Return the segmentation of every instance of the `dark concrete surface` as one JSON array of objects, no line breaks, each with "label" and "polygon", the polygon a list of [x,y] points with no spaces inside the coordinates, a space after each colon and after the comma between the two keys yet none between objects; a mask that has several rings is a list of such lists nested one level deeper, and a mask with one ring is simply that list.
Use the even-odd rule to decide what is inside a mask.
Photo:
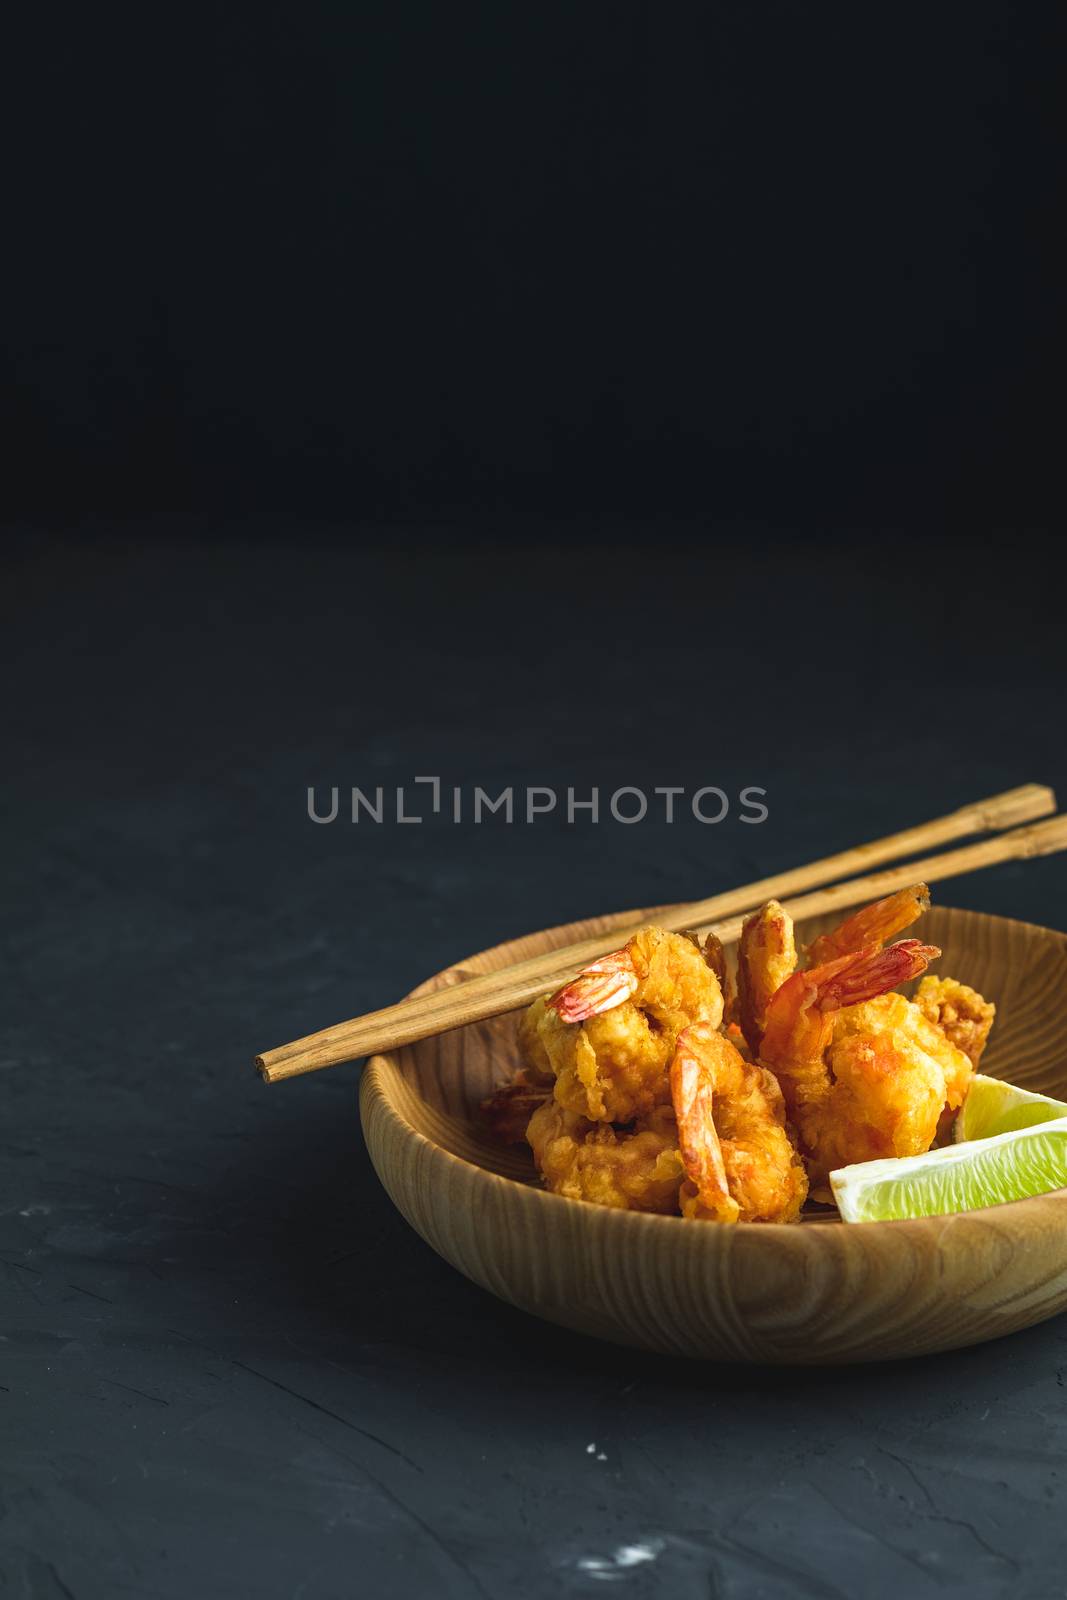
[{"label": "dark concrete surface", "polygon": [[[498,939],[584,913],[698,895],[917,821],[1030,778],[1067,785],[1063,752],[1062,593],[1039,547],[1014,538],[979,550],[860,538],[819,548],[750,530],[531,535],[390,530],[352,542],[327,529],[209,530],[160,527],[15,537],[0,601],[4,655],[2,1173],[0,1193],[0,1594],[36,1600],[328,1600],[348,1596],[531,1597],[618,1593],[636,1597],[1053,1597],[1064,1593],[1067,1325],[1061,1319],[988,1347],[893,1366],[821,1371],[734,1370],[659,1359],[583,1340],[508,1309],[460,1278],[407,1229],[378,1185],[361,1143],[352,1066],[267,1090],[249,1068],[254,1051],[397,997],[432,970]],[[307,785],[400,784],[425,773],[459,784],[763,785],[771,814],[762,827],[643,824],[314,826],[305,815]],[[1006,866],[941,888],[942,900],[1064,926],[1065,860]]]}]

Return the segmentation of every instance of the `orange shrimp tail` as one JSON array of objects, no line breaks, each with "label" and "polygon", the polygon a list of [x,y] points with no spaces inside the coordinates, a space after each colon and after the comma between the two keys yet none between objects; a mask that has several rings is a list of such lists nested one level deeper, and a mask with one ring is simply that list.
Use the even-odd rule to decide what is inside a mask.
[{"label": "orange shrimp tail", "polygon": [[825,1013],[872,999],[921,974],[932,961],[941,955],[940,949],[912,939],[900,941],[883,949],[874,943],[850,957],[839,958],[802,974],[813,992],[811,1000],[817,1009]]},{"label": "orange shrimp tail", "polygon": [[735,1220],[738,1207],[730,1195],[722,1151],[713,1117],[713,1079],[699,1051],[714,1039],[725,1046],[726,1042],[709,1023],[695,1023],[679,1033],[670,1073],[671,1096],[677,1123],[680,1154],[687,1178],[702,1205],[725,1220]]},{"label": "orange shrimp tail", "polygon": [[561,989],[548,1002],[549,1008],[555,1010],[564,1023],[577,1023],[622,1004],[636,992],[639,981],[629,950],[624,948],[598,959]]},{"label": "orange shrimp tail", "polygon": [[882,945],[895,934],[911,924],[929,908],[930,893],[926,883],[919,883],[862,908],[844,921],[833,931],[814,940],[807,953],[809,967],[816,967],[838,957],[859,952],[871,944]]},{"label": "orange shrimp tail", "polygon": [[835,1014],[839,1009],[872,999],[921,973],[941,951],[914,940],[905,940],[883,949],[875,942],[858,952],[833,959],[814,968],[795,972],[776,992],[768,1005],[760,1058],[779,1078],[787,1104],[792,1111],[800,1098],[825,1097],[832,1085],[823,1057],[833,1035]]}]

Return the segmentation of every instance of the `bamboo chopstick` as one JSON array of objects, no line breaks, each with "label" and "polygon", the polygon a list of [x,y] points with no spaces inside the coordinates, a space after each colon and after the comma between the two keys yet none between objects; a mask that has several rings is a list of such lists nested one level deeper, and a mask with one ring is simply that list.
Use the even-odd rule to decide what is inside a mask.
[{"label": "bamboo chopstick", "polygon": [[[883,862],[986,829],[1013,828],[1009,833],[890,871],[873,873],[787,903],[796,918],[811,917],[880,897],[918,880],[935,881],[999,862],[1067,849],[1067,815],[1030,828],[1011,825],[1055,811],[1054,791],[1041,785],[1025,785],[919,826],[660,915],[658,924],[672,930],[713,926],[725,943],[737,939],[743,914],[769,898],[781,898]],[[519,1008],[563,982],[591,961],[623,944],[641,921],[633,924],[520,962],[496,973],[481,975],[448,989],[420,996],[336,1025],[257,1056],[256,1066],[268,1084],[402,1045]]]}]

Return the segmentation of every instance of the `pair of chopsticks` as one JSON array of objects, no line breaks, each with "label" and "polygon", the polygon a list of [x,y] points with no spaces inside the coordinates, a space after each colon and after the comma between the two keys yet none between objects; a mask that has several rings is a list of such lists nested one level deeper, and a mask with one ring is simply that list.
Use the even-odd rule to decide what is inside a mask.
[{"label": "pair of chopsticks", "polygon": [[[738,939],[744,915],[771,898],[781,899],[796,921],[838,911],[888,895],[917,881],[934,882],[1013,859],[1044,855],[1067,849],[1067,813],[1032,826],[1020,826],[1055,812],[1056,796],[1049,787],[1029,783],[922,825],[656,916],[657,924],[671,931],[711,928],[725,944]],[[520,1008],[567,981],[590,962],[622,946],[642,923],[633,923],[432,993],[419,996],[334,1026],[266,1052],[256,1058],[256,1066],[268,1084],[384,1051]],[[999,835],[877,873],[869,869],[979,832]],[[834,883],[857,871],[865,875]]]}]

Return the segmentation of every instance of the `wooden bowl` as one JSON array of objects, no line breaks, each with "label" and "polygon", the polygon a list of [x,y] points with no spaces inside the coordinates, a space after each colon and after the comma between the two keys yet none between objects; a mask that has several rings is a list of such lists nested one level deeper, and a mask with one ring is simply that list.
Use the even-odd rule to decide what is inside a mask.
[{"label": "wooden bowl", "polygon": [[[527,1152],[493,1145],[479,1123],[478,1103],[517,1068],[515,1014],[468,1027],[369,1061],[362,1080],[359,1105],[375,1170],[401,1213],[435,1250],[472,1280],[517,1307],[586,1334],[663,1353],[730,1361],[827,1364],[895,1358],[967,1346],[1023,1328],[1067,1308],[1067,1190],[962,1215],[844,1226],[832,1212],[797,1225],[715,1225],[614,1210],[550,1195],[539,1188]],[[1067,1095],[1067,936],[1038,926],[941,906],[923,917],[921,935],[945,951],[935,969],[972,985],[998,1004],[998,1016],[981,1070],[1062,1098]],[[428,980],[421,993],[638,919],[629,914],[553,928],[484,952]],[[801,928],[808,940],[836,919]]]}]

